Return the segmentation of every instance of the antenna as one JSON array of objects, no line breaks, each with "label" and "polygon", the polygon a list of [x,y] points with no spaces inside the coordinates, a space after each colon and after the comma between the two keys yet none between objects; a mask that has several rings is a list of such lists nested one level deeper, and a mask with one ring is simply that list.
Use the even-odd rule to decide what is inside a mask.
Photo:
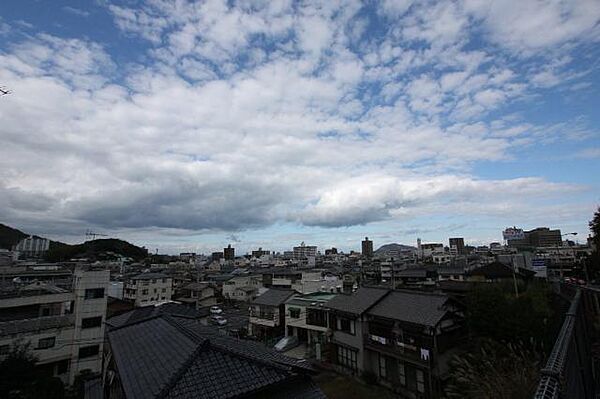
[{"label": "antenna", "polygon": [[0,88],[0,96],[2,96],[7,95],[13,93],[10,90],[3,86],[1,87]]},{"label": "antenna", "polygon": [[85,232],[86,240],[95,240],[97,236],[98,237],[107,237],[107,235],[105,234],[98,233],[94,232],[89,229]]}]

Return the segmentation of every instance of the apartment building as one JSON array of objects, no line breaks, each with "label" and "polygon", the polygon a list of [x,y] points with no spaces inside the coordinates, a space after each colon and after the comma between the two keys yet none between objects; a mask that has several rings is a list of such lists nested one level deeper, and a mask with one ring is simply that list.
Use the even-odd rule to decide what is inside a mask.
[{"label": "apartment building", "polygon": [[173,281],[171,277],[161,273],[142,273],[127,280],[124,287],[123,298],[134,302],[136,306],[141,306],[154,305],[171,300],[173,292]]},{"label": "apartment building", "polygon": [[63,283],[60,287],[52,283],[39,281],[23,283],[14,282],[4,283],[0,289],[0,357],[7,355],[14,345],[27,345],[38,360],[37,365],[51,375],[59,377],[65,384],[72,384],[76,376],[84,370],[95,372],[101,372],[101,356],[103,348],[104,331],[107,303],[107,288],[109,280],[109,270],[81,270],[74,271],[69,286]]}]

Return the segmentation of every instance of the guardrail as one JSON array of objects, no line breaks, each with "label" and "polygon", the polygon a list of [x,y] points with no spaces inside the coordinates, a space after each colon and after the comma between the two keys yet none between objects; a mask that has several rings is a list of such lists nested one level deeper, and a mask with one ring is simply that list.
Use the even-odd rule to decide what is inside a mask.
[{"label": "guardrail", "polygon": [[[586,308],[597,310],[597,300],[595,296],[599,293],[592,291],[587,291],[584,287],[576,288],[562,284],[558,287],[563,295],[566,291],[569,298],[574,291],[570,305],[552,351],[544,367],[541,371],[541,376],[534,399],[548,399],[595,398],[595,391],[596,385],[592,365],[590,325]],[[588,297],[596,302],[595,306],[585,306]]]}]

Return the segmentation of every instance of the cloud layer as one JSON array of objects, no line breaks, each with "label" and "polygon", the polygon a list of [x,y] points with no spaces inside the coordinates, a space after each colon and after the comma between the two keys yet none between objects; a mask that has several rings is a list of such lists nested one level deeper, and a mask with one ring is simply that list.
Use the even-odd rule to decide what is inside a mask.
[{"label": "cloud layer", "polygon": [[[15,92],[0,101],[0,218],[25,223],[48,221],[67,230],[80,224],[111,228],[175,228],[202,231],[235,231],[260,228],[277,223],[294,223],[309,226],[338,227],[430,214],[498,211],[516,203],[534,206],[552,195],[558,197],[581,191],[581,186],[553,182],[536,176],[495,179],[478,177],[477,163],[509,160],[528,147],[559,139],[580,140],[594,133],[572,121],[534,123],[512,110],[515,105],[525,107],[545,90],[584,87],[592,66],[574,63],[573,56],[581,46],[597,46],[600,36],[600,4],[595,1],[541,3],[536,1],[383,2],[379,5],[354,1],[299,2],[281,1],[194,2],[149,0],[136,8],[108,3],[104,8],[122,34],[121,46],[148,46],[142,57],[116,62],[109,44],[82,37],[61,37],[44,32],[13,36],[0,53],[0,80]],[[69,13],[91,19],[88,11],[69,9]],[[3,30],[19,31],[13,24]]]}]

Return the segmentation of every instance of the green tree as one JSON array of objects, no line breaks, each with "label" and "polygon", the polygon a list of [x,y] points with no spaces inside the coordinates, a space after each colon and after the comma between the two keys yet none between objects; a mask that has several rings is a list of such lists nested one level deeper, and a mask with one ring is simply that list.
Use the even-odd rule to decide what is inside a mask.
[{"label": "green tree", "polygon": [[0,398],[15,399],[60,399],[64,398],[64,385],[60,379],[48,376],[35,367],[38,360],[30,351],[30,344],[18,341],[13,344],[9,353],[5,359],[0,364]]}]

